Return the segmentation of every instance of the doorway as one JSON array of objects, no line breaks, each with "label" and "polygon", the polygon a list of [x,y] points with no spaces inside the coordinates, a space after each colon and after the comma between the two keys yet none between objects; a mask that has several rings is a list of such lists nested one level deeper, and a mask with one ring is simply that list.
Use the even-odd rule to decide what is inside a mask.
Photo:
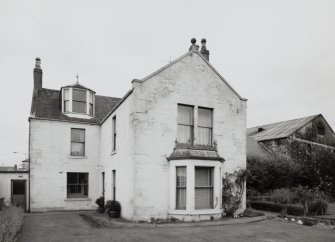
[{"label": "doorway", "polygon": [[24,209],[25,212],[26,210],[26,180],[11,180],[11,194],[12,202],[15,206],[19,206]]}]

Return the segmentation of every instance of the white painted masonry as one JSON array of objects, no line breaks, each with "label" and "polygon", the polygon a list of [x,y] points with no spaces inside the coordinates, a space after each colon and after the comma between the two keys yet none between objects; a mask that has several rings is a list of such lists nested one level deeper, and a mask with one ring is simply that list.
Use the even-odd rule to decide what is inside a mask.
[{"label": "white painted masonry", "polygon": [[29,194],[29,188],[28,173],[14,172],[8,172],[4,173],[0,173],[0,198],[4,198],[6,202],[12,201],[11,200],[11,181],[14,180],[25,180],[26,182],[26,207],[28,210],[29,206],[29,198],[28,200]]},{"label": "white painted masonry", "polygon": [[[191,51],[180,58],[142,80],[133,80],[133,89],[111,113],[100,124],[92,124],[50,120],[41,120],[31,116],[30,121],[31,198],[30,207],[32,212],[38,211],[92,209],[96,208],[95,201],[102,193],[102,172],[105,172],[105,200],[113,199],[113,182],[112,171],[115,170],[116,178],[116,193],[115,198],[122,205],[121,216],[130,220],[148,220],[152,218],[169,218],[174,217],[186,221],[218,218],[222,217],[222,204],[221,197],[222,175],[227,172],[232,174],[237,168],[246,168],[246,100],[240,97],[203,57],[196,51]],[[197,126],[197,107],[213,108],[213,139],[217,145],[217,154],[226,161],[187,158],[176,160],[168,160],[175,147],[175,141],[177,137],[177,104],[193,105],[195,110],[194,126]],[[214,205],[213,209],[197,210],[194,205],[195,195],[195,170],[197,166],[214,168]],[[89,198],[67,199],[66,172],[89,172]],[[176,210],[176,166],[187,166],[187,201],[185,210]],[[70,157],[71,128],[85,129],[85,157]],[[116,116],[116,150],[112,151],[113,143],[113,133],[112,120]],[[197,132],[195,132],[195,144],[197,144]]]},{"label": "white painted masonry", "polygon": [[[92,209],[96,208],[95,199],[100,196],[101,183],[100,182],[99,157],[100,135],[100,127],[96,125],[34,119],[30,119],[30,184],[31,188],[30,205],[31,212],[65,210],[77,210]],[[89,181],[88,198],[67,198],[67,172],[85,172],[89,173]],[[85,157],[70,157],[71,137],[71,128],[78,128],[85,129]]]}]

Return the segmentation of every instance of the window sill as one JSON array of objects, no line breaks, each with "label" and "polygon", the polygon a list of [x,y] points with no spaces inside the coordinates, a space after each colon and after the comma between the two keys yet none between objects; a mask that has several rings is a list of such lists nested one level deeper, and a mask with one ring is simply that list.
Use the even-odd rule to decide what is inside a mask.
[{"label": "window sill", "polygon": [[87,197],[74,197],[72,198],[67,198],[63,200],[65,201],[92,201],[92,199]]},{"label": "window sill", "polygon": [[73,156],[69,155],[68,158],[71,159],[87,159],[87,156]]}]

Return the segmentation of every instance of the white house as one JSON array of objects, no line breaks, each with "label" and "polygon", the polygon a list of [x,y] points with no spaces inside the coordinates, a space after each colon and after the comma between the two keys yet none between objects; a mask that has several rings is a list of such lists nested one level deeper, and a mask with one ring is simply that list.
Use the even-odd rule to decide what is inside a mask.
[{"label": "white house", "polygon": [[29,119],[30,191],[30,212],[97,208],[94,200],[103,194],[105,200],[114,199],[120,202],[122,208],[121,216],[130,220],[146,220],[152,218],[166,218],[173,217],[188,221],[222,217],[221,185],[223,173],[246,167],[246,102],[209,63],[209,52],[206,48],[206,39],[202,40],[201,51],[192,38],[192,45],[187,53],[145,78],[132,80],[132,88],[122,99],[95,95],[94,91],[77,83],[54,90],[42,88],[42,71],[40,65],[40,59],[36,58],[36,66],[34,70],[34,87],[31,114]]}]

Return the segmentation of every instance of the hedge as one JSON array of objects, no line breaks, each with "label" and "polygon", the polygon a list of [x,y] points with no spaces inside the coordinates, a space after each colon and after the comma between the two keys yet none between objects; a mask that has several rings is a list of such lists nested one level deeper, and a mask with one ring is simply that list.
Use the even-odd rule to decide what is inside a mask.
[{"label": "hedge", "polygon": [[[283,208],[284,210],[285,205],[277,203],[268,202],[254,201],[248,201],[248,205],[252,207],[251,208],[264,211],[268,211],[278,213],[282,212]],[[288,205],[286,206],[287,210],[287,214],[292,215],[298,216],[302,216],[304,215],[304,211],[303,207],[294,205]]]},{"label": "hedge", "polygon": [[5,206],[0,213],[0,241],[9,242],[15,241],[18,233],[22,225],[23,221],[23,217],[24,215],[23,210],[24,209],[10,205],[9,206]]}]

